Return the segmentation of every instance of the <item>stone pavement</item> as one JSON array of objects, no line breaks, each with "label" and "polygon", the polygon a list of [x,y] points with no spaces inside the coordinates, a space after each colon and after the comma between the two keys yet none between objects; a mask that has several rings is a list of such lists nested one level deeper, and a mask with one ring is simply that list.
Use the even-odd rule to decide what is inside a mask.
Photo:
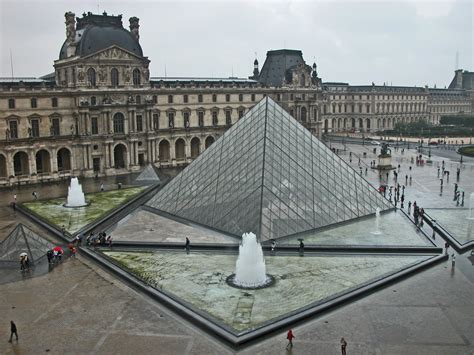
[{"label": "stone pavement", "polygon": [[[73,353],[137,354],[148,353],[171,354],[232,354],[236,351],[146,296],[136,291],[88,259],[78,255],[77,259],[67,259],[49,272],[35,277],[0,284],[0,354]],[[238,351],[245,354],[340,354],[339,339],[344,336],[348,343],[347,354],[474,354],[474,257],[466,253],[457,257],[454,269],[450,261],[444,262],[354,302],[297,325],[293,329],[296,337],[292,352],[286,352],[286,329],[256,341]],[[49,239],[48,233],[5,206],[11,191],[0,191],[0,241],[4,238],[18,221],[26,224]],[[16,321],[20,339],[19,343],[8,344],[10,319]],[[31,199],[31,188],[23,187],[19,199]],[[424,171],[422,167],[415,173],[420,186],[424,186]],[[426,200],[421,196],[421,204],[428,204],[430,197],[426,192]],[[471,166],[467,166],[466,182],[471,176]],[[52,188],[51,195],[59,195],[58,191]],[[443,203],[452,203],[447,197]]]}]

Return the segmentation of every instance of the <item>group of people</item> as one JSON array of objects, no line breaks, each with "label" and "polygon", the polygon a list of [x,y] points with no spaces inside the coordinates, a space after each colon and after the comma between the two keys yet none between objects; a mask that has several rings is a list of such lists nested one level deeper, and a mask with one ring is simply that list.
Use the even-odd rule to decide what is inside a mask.
[{"label": "group of people", "polygon": [[[95,232],[90,232],[86,239],[86,242],[88,246],[104,246],[108,245],[111,249],[112,247],[112,237],[111,235],[107,236],[106,232],[99,232],[97,235],[93,233]],[[78,241],[82,242],[82,241],[81,237],[79,237]]]},{"label": "group of people", "polygon": [[57,248],[53,248],[55,249],[48,250],[46,254],[48,261],[49,264],[56,264],[61,262],[64,253],[62,249]]},{"label": "group of people", "polygon": [[[289,350],[293,348],[293,339],[297,338],[296,337],[293,332],[292,329],[289,329],[286,337],[288,341],[288,343],[286,347],[287,350]],[[343,336],[340,341],[341,351],[341,355],[346,355],[347,342]]]}]

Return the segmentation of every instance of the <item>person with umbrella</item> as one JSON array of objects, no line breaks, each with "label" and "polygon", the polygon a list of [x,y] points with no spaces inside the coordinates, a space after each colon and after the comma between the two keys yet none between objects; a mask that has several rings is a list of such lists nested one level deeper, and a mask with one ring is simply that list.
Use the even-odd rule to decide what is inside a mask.
[{"label": "person with umbrella", "polygon": [[28,269],[29,264],[28,260],[28,256],[26,252],[22,252],[20,255],[20,265],[21,271],[24,271]]},{"label": "person with umbrella", "polygon": [[64,254],[64,252],[62,248],[58,246],[57,246],[53,248],[53,250],[54,256],[56,261],[60,262],[63,254]]}]

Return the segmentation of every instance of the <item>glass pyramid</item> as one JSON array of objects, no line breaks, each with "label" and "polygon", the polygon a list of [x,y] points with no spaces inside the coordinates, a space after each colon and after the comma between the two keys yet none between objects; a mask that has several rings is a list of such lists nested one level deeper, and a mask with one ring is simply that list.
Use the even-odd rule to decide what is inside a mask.
[{"label": "glass pyramid", "polygon": [[288,236],[375,213],[377,206],[382,211],[392,208],[391,204],[354,170],[322,143],[270,98],[264,98],[190,165],[147,202],[147,205],[170,214],[239,236],[246,232],[254,232],[262,241]]},{"label": "glass pyramid", "polygon": [[46,256],[46,252],[54,247],[54,245],[40,236],[30,229],[22,224],[18,224],[15,228],[4,241],[0,243],[0,264],[5,263],[12,263],[17,264],[19,261],[19,257],[20,253],[25,252],[27,253],[31,262],[34,263],[38,262],[42,257]]}]

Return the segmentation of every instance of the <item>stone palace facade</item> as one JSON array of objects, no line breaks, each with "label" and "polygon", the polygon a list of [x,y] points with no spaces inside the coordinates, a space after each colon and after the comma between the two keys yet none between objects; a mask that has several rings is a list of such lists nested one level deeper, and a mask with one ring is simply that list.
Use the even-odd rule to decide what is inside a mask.
[{"label": "stone palace facade", "polygon": [[[129,31],[123,27],[122,16],[98,15],[88,13],[79,18],[70,12],[65,14],[66,39],[54,64],[55,72],[40,78],[0,78],[0,185],[41,182],[71,176],[107,176],[139,171],[143,165],[151,163],[158,167],[173,167],[188,164],[210,145],[262,98],[268,94],[314,134],[320,137],[323,133],[350,131],[373,132],[393,128],[397,122],[410,122],[423,119],[438,123],[442,113],[471,113],[473,108],[472,86],[458,85],[459,80],[454,79],[449,89],[431,89],[419,87],[369,86],[352,86],[345,83],[325,83],[318,77],[316,64],[307,65],[300,50],[281,50],[269,51],[261,72],[256,59],[252,76],[248,78],[150,78],[149,61],[144,55],[139,42],[139,20],[135,16],[129,19]],[[472,73],[461,71],[460,75],[472,78]]]}]

